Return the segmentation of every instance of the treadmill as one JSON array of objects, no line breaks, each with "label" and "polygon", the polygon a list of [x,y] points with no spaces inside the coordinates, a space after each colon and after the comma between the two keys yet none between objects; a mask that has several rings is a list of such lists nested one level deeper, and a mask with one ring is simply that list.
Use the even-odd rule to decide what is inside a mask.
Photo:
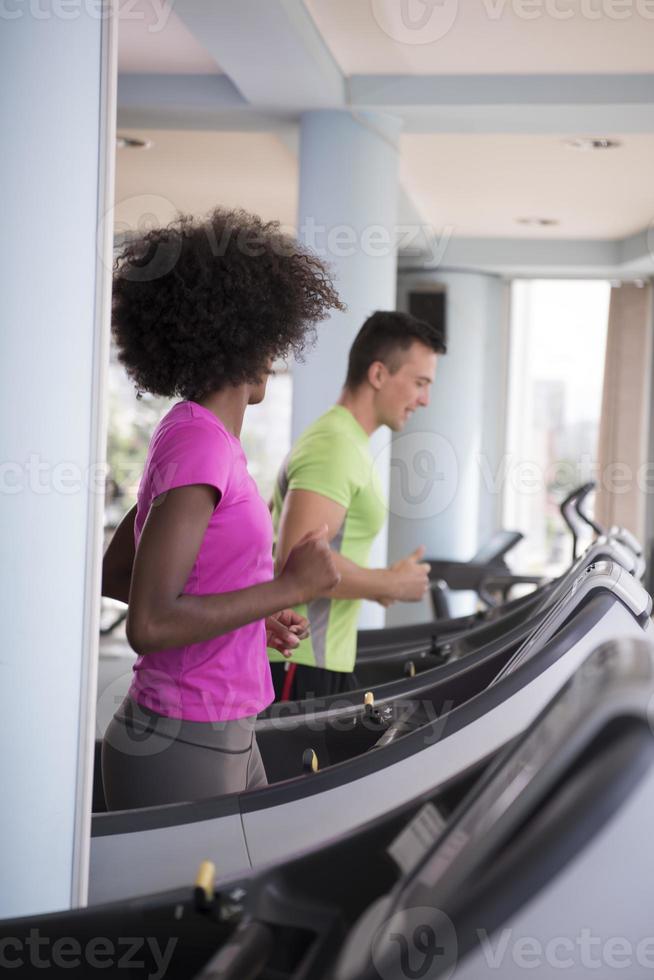
[{"label": "treadmill", "polygon": [[[34,933],[39,934],[36,955],[54,978],[145,976],[178,980],[406,980],[407,976],[477,980],[482,977],[523,978],[528,953],[534,975],[555,979],[565,967],[574,978],[613,964],[619,954],[630,978],[647,976],[652,970],[651,908],[654,897],[654,863],[649,828],[654,796],[654,753],[650,709],[654,693],[654,651],[650,640],[608,642],[590,653],[532,722],[527,732],[507,745],[472,786],[450,784],[445,792],[429,791],[413,803],[383,815],[354,834],[343,835],[288,862],[229,879],[202,865],[196,882],[165,893],[99,907],[0,922],[0,942],[6,962],[17,976],[34,977]],[[618,935],[624,940],[618,949],[612,941]]]},{"label": "treadmill", "polygon": [[430,948],[429,978],[456,976],[457,980],[474,980],[501,974],[503,980],[519,980],[528,968],[537,977],[605,975],[622,968],[630,978],[649,976],[654,968],[651,909],[654,898],[654,854],[651,847],[650,817],[654,803],[654,746],[651,711],[654,694],[654,649],[649,642],[628,640],[604,644],[588,659],[523,738],[496,760],[444,828],[434,833],[408,873],[360,916],[336,962],[330,949],[328,970],[314,970],[310,976],[342,980],[402,980],[402,949],[418,954],[420,938],[439,936]]},{"label": "treadmill", "polygon": [[[475,648],[507,633],[509,629],[528,620],[549,599],[556,594],[573,570],[569,570],[564,576],[529,595],[512,601],[497,609],[492,617],[464,617],[464,629],[460,619],[448,620],[444,632],[440,620],[408,626],[366,631],[358,635],[367,638],[357,657],[356,675],[360,685],[359,690],[341,695],[339,701],[348,700],[353,704],[361,703],[367,690],[389,682],[410,678],[423,671],[440,666],[459,655],[462,637],[467,635],[466,650]],[[132,677],[131,666],[127,670],[123,661],[107,664],[100,686],[97,709],[98,735],[102,735],[113,714],[127,693]],[[601,537],[572,568],[581,568],[581,562],[603,554],[620,563],[640,579],[644,569],[644,559],[635,555],[631,548],[617,539]],[[276,717],[287,712],[277,702],[264,711],[261,718]],[[293,713],[304,714],[310,702],[289,702]],[[322,703],[325,708],[330,702],[326,698]],[[96,800],[101,800],[96,787]]]},{"label": "treadmill", "polygon": [[[435,619],[446,618],[450,615],[448,597],[449,591],[474,591],[489,609],[507,601],[511,591],[515,586],[526,585],[540,586],[543,582],[543,576],[514,574],[506,563],[506,556],[524,537],[520,531],[499,530],[483,545],[469,561],[430,560],[430,592]],[[584,505],[590,493],[596,489],[595,481],[590,481],[575,488],[560,505],[561,516],[572,534],[572,553],[573,563],[579,556],[577,552],[580,526],[590,527],[596,535],[602,534],[602,529],[586,512]]]},{"label": "treadmill", "polygon": [[92,821],[89,900],[93,903],[130,898],[145,892],[173,888],[185,882],[189,869],[206,857],[214,861],[222,874],[231,875],[273,861],[282,860],[303,849],[322,845],[326,837],[352,832],[385,813],[486,764],[502,748],[526,728],[600,642],[618,637],[641,637],[650,631],[651,600],[637,580],[611,561],[578,576],[568,593],[547,615],[548,628],[541,630],[540,640],[516,669],[455,707],[444,706],[441,715],[430,714],[430,702],[411,703],[380,732],[375,733],[368,751],[319,771],[253,792],[172,805],[95,815]]},{"label": "treadmill", "polygon": [[[431,702],[435,714],[454,707],[483,689],[545,616],[545,611],[565,596],[576,575],[598,558],[609,559],[624,566],[632,573],[636,570],[630,553],[606,541],[599,541],[555,587],[530,606],[534,611],[528,620],[523,611],[503,618],[501,623],[487,624],[457,639],[423,653],[433,668],[407,680],[371,686],[371,691],[360,690],[315,701],[274,703],[257,721],[257,735],[269,781],[274,783],[300,775],[303,770],[303,755],[308,748],[316,752],[319,765],[323,768],[366,751],[382,729],[411,701]],[[93,813],[106,812],[101,776],[101,742],[97,741],[95,753],[95,774],[93,794]],[[112,714],[116,704],[111,703],[106,706]],[[410,647],[406,655],[413,655]]]}]

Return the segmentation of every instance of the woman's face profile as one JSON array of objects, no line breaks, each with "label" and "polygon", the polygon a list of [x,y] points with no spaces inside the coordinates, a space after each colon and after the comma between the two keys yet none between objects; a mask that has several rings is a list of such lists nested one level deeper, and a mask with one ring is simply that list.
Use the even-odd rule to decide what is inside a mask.
[{"label": "woman's face profile", "polygon": [[273,360],[269,359],[266,364],[264,371],[260,380],[251,386],[248,404],[252,405],[261,403],[265,396],[268,378],[273,372]]}]

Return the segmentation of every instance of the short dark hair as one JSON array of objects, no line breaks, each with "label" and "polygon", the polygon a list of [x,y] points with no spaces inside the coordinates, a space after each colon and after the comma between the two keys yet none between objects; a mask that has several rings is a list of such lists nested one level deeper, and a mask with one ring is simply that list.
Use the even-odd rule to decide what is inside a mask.
[{"label": "short dark hair", "polygon": [[347,376],[345,386],[351,390],[356,388],[365,381],[370,366],[376,361],[381,361],[394,371],[389,363],[394,353],[401,350],[406,351],[416,340],[440,354],[447,353],[442,332],[427,322],[416,318],[407,313],[387,311],[376,311],[366,320],[354,341],[350,350]]},{"label": "short dark hair", "polygon": [[315,325],[327,317],[331,309],[344,309],[325,266],[309,249],[281,232],[278,222],[266,222],[244,211],[217,208],[203,220],[181,215],[165,227],[153,229],[127,242],[116,260],[113,296],[113,333],[121,361],[139,390],[162,396],[196,399],[222,387],[260,380],[270,359],[281,358],[292,352],[299,356],[313,340]]}]

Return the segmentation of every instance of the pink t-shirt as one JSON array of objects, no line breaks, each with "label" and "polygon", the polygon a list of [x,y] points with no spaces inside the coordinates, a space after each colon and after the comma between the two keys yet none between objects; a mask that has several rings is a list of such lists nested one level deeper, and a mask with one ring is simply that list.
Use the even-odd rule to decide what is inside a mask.
[{"label": "pink t-shirt", "polygon": [[[270,513],[247,469],[247,462],[239,440],[229,433],[213,413],[193,401],[177,403],[159,423],[150,442],[145,468],[138,492],[135,538],[137,544],[153,499],[171,488],[194,484],[209,484],[221,493],[183,593],[201,595],[235,591],[273,579],[273,534]],[[130,695],[140,704],[160,714],[191,721],[224,721],[257,714],[272,702],[274,695],[266,650],[265,622],[260,620],[207,641],[140,656],[135,663]]]}]

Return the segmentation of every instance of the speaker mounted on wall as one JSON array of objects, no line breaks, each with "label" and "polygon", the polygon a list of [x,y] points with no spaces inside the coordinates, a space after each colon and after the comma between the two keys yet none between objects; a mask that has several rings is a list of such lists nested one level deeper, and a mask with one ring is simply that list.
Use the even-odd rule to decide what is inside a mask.
[{"label": "speaker mounted on wall", "polygon": [[441,335],[445,347],[447,348],[446,295],[445,288],[440,289],[418,290],[411,290],[408,295],[408,311],[411,315],[432,325]]}]

